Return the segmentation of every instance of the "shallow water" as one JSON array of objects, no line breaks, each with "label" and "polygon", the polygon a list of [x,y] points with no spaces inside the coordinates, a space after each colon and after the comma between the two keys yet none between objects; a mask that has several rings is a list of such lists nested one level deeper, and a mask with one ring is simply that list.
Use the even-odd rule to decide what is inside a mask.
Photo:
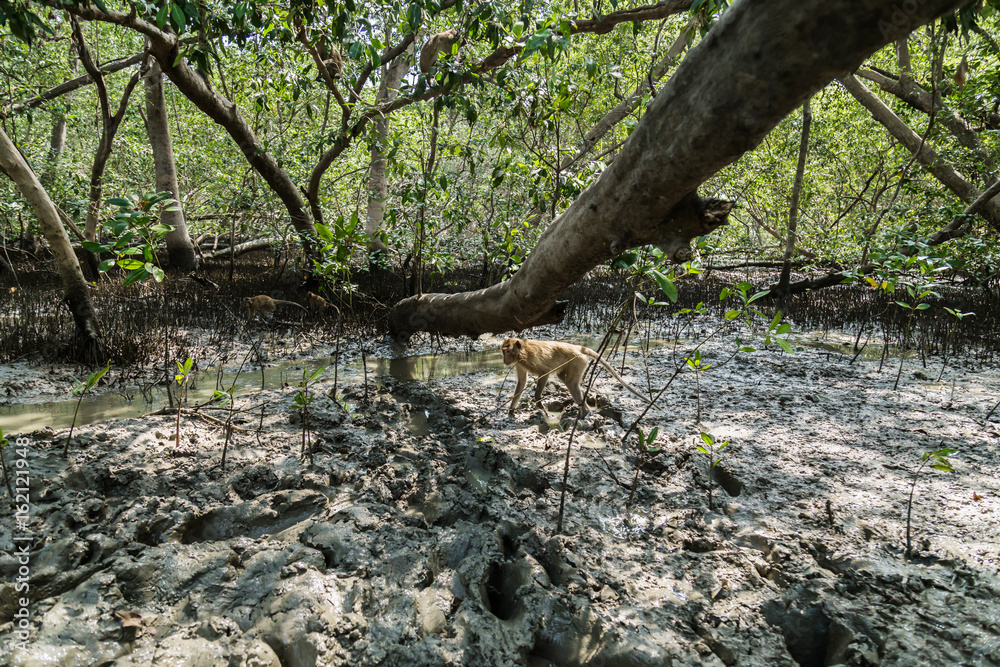
[{"label": "shallow water", "polygon": [[[135,417],[171,405],[164,384],[142,390],[138,387],[131,387],[111,393],[56,401],[24,402],[0,407],[0,427],[6,435],[29,432],[47,427],[57,429],[70,427],[76,413],[75,425],[81,426],[117,418]],[[224,391],[231,386],[237,396],[261,390],[297,385],[302,379],[303,368],[310,373],[321,367],[327,368],[320,380],[332,380],[334,357],[283,361],[263,369],[257,368],[240,372],[212,370],[197,374],[192,378],[185,401],[189,405],[203,404],[211,400],[216,390]],[[418,355],[395,358],[370,358],[365,361],[368,378],[375,381],[386,376],[398,381],[425,381],[435,378],[451,377],[491,369],[501,372],[504,366],[498,349],[484,351]],[[854,355],[854,341],[852,337],[829,333],[802,332],[790,335],[787,340],[798,348],[820,349],[835,354]],[[339,367],[338,382],[355,383],[365,378],[360,359]],[[630,343],[631,350],[638,346],[655,348],[673,345],[673,340],[633,338]],[[863,359],[879,359],[882,354],[882,345],[869,345],[860,351]],[[600,339],[580,336],[575,342],[592,347],[599,345]],[[894,349],[889,351],[888,357],[898,356]],[[415,423],[413,427],[419,431],[422,425]]]},{"label": "shallow water", "polygon": [[[55,429],[70,427],[73,422],[74,413],[78,411],[75,422],[77,427],[117,418],[136,417],[169,405],[165,385],[156,385],[144,393],[137,387],[94,396],[64,400],[14,404],[0,407],[0,427],[7,436],[49,427]],[[285,361],[270,366],[241,372],[212,370],[196,374],[190,382],[185,403],[189,405],[203,404],[211,400],[216,390],[225,391],[231,386],[237,396],[257,391],[297,385],[302,379],[303,369],[310,373],[321,367],[327,368],[319,380],[332,380],[334,357]],[[420,355],[392,359],[370,358],[365,363],[369,380],[390,377],[398,381],[424,381],[436,377],[449,377],[491,368],[502,369],[502,361],[499,351]],[[338,382],[353,383],[363,380],[362,362],[357,360],[339,367]]]}]

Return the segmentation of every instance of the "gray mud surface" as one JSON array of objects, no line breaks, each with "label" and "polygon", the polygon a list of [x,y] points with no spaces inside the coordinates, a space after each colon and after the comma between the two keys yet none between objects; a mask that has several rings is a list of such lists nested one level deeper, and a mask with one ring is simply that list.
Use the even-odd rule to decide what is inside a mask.
[{"label": "gray mud surface", "polygon": [[[703,345],[703,363],[714,365],[700,379],[681,373],[643,421],[645,431],[658,426],[660,451],[642,462],[633,508],[625,509],[637,463],[635,438],[620,440],[642,409],[641,402],[604,375],[598,378],[599,407],[577,425],[571,452],[563,531],[556,535],[567,443],[577,414],[561,384],[548,384],[545,415],[523,401],[515,418],[505,416],[512,387],[497,358],[494,368],[428,381],[373,380],[340,385],[334,401],[330,373],[319,380],[311,409],[315,462],[301,461],[302,431],[292,386],[240,396],[225,472],[219,469],[225,431],[216,423],[185,414],[177,447],[173,415],[113,420],[76,429],[68,462],[61,454],[67,431],[39,430],[28,436],[31,508],[27,530],[16,530],[8,512],[0,531],[0,665],[310,666],[315,665],[763,665],[1000,665],[1000,416],[985,418],[1000,396],[1000,372],[952,359],[938,382],[941,360],[907,360],[895,392],[896,360],[880,363],[811,347],[789,355],[770,349],[733,356],[734,340]],[[660,346],[647,357],[630,351],[624,373],[639,388],[664,386],[684,352]],[[31,535],[30,630],[26,645],[18,644],[15,536]],[[918,478],[913,506],[913,558],[903,557],[907,500],[922,451],[953,447],[954,474],[926,468]],[[713,476],[714,511],[709,509],[705,457],[694,448],[700,430],[729,443]],[[476,351],[498,346],[493,338],[475,344]],[[223,421],[226,410],[201,411]]]}]

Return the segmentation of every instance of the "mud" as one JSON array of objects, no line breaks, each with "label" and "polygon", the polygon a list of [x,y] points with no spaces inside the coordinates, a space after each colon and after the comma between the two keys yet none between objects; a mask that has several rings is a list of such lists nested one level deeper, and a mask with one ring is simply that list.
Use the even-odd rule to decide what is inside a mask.
[{"label": "mud", "polygon": [[[302,420],[293,407],[296,383],[237,396],[225,471],[220,469],[227,409],[202,409],[218,422],[184,414],[177,445],[174,415],[112,420],[78,428],[63,460],[66,430],[37,430],[29,435],[30,521],[18,528],[7,514],[0,533],[0,665],[608,665],[1000,665],[1000,414],[985,418],[1000,397],[1000,371],[952,357],[939,380],[941,358],[905,359],[898,390],[893,390],[898,364],[841,353],[833,346],[734,354],[736,341],[726,339],[701,346],[705,374],[680,373],[642,423],[645,433],[657,426],[660,451],[642,460],[633,507],[625,507],[639,461],[634,438],[620,440],[644,406],[607,377],[598,378],[596,408],[573,429],[577,414],[564,387],[549,383],[542,413],[523,405],[514,419],[505,416],[513,381],[499,367],[435,379],[340,380],[335,396],[329,370],[317,381],[309,422],[314,461],[302,461]],[[662,388],[694,343],[628,354],[624,375],[639,388]],[[26,645],[18,646],[15,540],[30,537],[30,631]],[[954,473],[925,468],[917,479],[912,514],[914,554],[904,556],[907,500],[922,451],[953,447]],[[709,472],[695,442],[701,430],[729,443],[711,474],[713,509],[708,506]],[[573,432],[562,532],[557,533],[566,447]],[[0,382],[0,390],[37,372],[27,366]],[[447,344],[480,354],[498,341]],[[392,356],[391,348],[372,342],[365,356]],[[51,384],[65,387],[62,369]]]}]

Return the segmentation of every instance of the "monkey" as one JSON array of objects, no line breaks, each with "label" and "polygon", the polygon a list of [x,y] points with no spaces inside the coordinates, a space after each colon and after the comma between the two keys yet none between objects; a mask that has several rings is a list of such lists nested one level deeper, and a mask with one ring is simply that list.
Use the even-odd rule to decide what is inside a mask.
[{"label": "monkey", "polygon": [[291,305],[308,312],[306,308],[295,302],[282,300],[277,300],[265,295],[261,295],[253,297],[248,297],[243,300],[243,305],[247,308],[249,321],[253,321],[259,313],[263,317],[269,315],[277,305]]},{"label": "monkey", "polygon": [[458,35],[458,29],[451,29],[436,34],[430,37],[421,48],[419,56],[419,66],[420,70],[423,74],[427,74],[436,62],[441,52],[450,52]]},{"label": "monkey", "polygon": [[961,89],[967,81],[968,69],[967,55],[964,55],[958,67],[953,76],[953,79],[958,88]]},{"label": "monkey", "polygon": [[307,294],[307,303],[310,314],[323,316],[326,314],[327,310],[331,308],[339,314],[339,309],[334,305],[327,301],[321,296],[309,291]]},{"label": "monkey", "polygon": [[560,342],[523,340],[515,338],[507,338],[501,346],[505,366],[516,365],[518,379],[508,413],[512,418],[525,386],[529,372],[537,377],[534,403],[539,405],[542,392],[551,374],[555,373],[566,386],[583,414],[587,414],[588,408],[585,402],[581,385],[583,376],[591,359],[595,360],[627,389],[648,403],[648,398],[626,382],[617,372],[594,351],[584,346]]},{"label": "monkey", "polygon": [[343,63],[342,56],[337,48],[332,43],[328,48],[326,36],[320,38],[317,44],[317,52],[320,57],[330,76],[334,80],[339,79],[342,73]]}]

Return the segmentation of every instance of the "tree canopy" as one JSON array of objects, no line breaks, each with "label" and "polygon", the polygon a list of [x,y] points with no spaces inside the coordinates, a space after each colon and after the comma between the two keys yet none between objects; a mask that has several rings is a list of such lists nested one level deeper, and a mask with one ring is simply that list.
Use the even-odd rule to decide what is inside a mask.
[{"label": "tree canopy", "polygon": [[[789,114],[811,96],[813,124],[801,194],[795,258],[839,271],[931,239],[991,185],[995,176],[998,82],[995,2],[921,2],[901,8],[888,1],[865,4],[694,0],[612,4],[508,2],[153,3],[11,2],[0,1],[0,29],[16,39],[0,40],[0,63],[8,83],[2,95],[3,127],[49,189],[53,201],[79,224],[86,217],[86,187],[96,146],[94,77],[78,69],[70,16],[78,20],[112,100],[118,100],[148,52],[162,69],[180,193],[194,234],[227,232],[234,219],[239,235],[306,244],[319,275],[333,282],[364,258],[373,240],[364,231],[372,198],[382,200],[384,216],[374,234],[390,260],[428,277],[463,260],[485,261],[494,280],[519,274],[533,285],[503,302],[504,317],[486,321],[401,309],[393,319],[399,333],[429,327],[458,334],[517,329],[558,317],[558,292],[594,266],[647,243],[662,247],[664,262],[691,260],[688,241],[694,239],[696,262],[732,254],[762,260],[782,255],[802,118]],[[155,191],[157,183],[140,100],[127,103],[104,176],[104,196]],[[989,274],[996,263],[997,203],[989,202],[946,243],[929,246],[960,272]],[[15,236],[35,225],[10,183],[0,183],[0,234]],[[376,155],[384,156],[386,193],[370,191],[369,176]],[[421,71],[421,49],[436,35],[447,35],[433,65]],[[546,236],[577,245],[571,267],[545,244]],[[392,63],[405,64],[396,95],[381,90]],[[64,151],[54,151],[52,130],[61,121],[68,127]],[[909,134],[863,101],[867,89]],[[606,218],[606,232],[594,231],[593,206]],[[723,234],[705,235],[727,218]],[[537,260],[524,261],[541,238]]]}]

